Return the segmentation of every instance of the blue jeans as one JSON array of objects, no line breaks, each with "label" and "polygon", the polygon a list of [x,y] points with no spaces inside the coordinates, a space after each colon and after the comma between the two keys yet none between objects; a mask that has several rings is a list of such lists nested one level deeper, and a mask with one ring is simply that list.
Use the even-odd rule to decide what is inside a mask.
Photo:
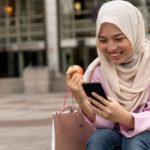
[{"label": "blue jeans", "polygon": [[114,130],[108,129],[97,129],[89,139],[88,141],[86,150],[150,150],[150,131],[146,131],[135,136],[131,138],[128,138],[124,136],[118,132]]}]

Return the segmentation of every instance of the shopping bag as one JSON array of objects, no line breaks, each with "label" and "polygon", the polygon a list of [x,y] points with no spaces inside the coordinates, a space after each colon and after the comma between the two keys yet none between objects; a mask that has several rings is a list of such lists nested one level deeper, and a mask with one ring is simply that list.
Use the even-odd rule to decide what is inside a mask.
[{"label": "shopping bag", "polygon": [[74,106],[67,106],[60,110],[59,112],[53,113],[52,120],[52,150],[86,150],[86,146],[88,139],[95,129],[86,121],[80,109]]}]

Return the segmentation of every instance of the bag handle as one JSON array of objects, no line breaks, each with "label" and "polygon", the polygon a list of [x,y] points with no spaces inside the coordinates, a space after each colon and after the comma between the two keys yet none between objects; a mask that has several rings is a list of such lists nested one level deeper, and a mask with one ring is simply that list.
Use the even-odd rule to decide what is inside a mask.
[{"label": "bag handle", "polygon": [[68,87],[67,87],[64,98],[64,102],[63,107],[64,109],[66,107],[67,99],[70,93],[71,97],[73,106],[75,106],[75,101],[73,96]]},{"label": "bag handle", "polygon": [[[66,109],[70,109],[70,112],[74,112],[75,110],[80,111],[80,107],[75,107],[75,101],[74,97],[70,91],[68,87],[67,87],[64,97],[63,107],[60,109],[59,113],[63,113]],[[66,106],[67,100],[68,96],[69,97],[69,93],[71,95],[72,103],[72,105],[68,106]]]},{"label": "bag handle", "polygon": [[63,108],[59,111],[59,115],[60,113],[64,113],[67,109],[69,112],[70,113],[72,113],[76,111],[76,112],[80,110],[78,107],[72,106],[68,106]]},{"label": "bag handle", "polygon": [[[81,113],[80,114],[81,108],[80,107],[76,107],[75,104],[75,100],[72,94],[69,89],[70,88],[67,88],[65,94],[64,98],[64,102],[63,107],[59,110],[61,111],[57,112],[57,114],[61,114],[65,113],[66,110],[69,110],[69,113],[79,112],[77,114],[78,121],[77,121],[79,126],[82,127],[84,127],[84,124]],[[73,105],[67,106],[66,105],[67,99],[69,95],[70,94],[71,94],[72,102]]]}]

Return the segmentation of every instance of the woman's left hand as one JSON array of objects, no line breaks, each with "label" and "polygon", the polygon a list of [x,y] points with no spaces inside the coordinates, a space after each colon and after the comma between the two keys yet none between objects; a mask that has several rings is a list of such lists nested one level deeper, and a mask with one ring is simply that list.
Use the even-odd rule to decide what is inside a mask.
[{"label": "woman's left hand", "polygon": [[132,127],[134,126],[134,122],[131,112],[128,111],[119,104],[119,102],[112,98],[108,97],[108,100],[99,95],[94,92],[92,94],[97,100],[90,98],[91,103],[95,105],[92,105],[92,108],[95,113],[103,118],[111,121],[116,122],[127,125],[127,126]]}]

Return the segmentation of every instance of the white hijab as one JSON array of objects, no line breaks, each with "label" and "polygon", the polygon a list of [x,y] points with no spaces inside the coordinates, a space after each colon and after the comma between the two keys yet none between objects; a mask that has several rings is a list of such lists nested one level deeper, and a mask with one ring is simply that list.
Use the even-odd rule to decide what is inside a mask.
[{"label": "white hijab", "polygon": [[116,65],[107,60],[101,51],[101,50],[97,49],[99,57],[90,64],[84,76],[86,81],[88,81],[91,73],[98,63],[100,63],[101,68],[104,75],[104,81],[107,85],[109,87],[108,92],[109,95],[119,101],[120,104],[127,110],[132,111],[141,105],[145,103],[148,99],[150,94],[148,89],[150,84],[150,43],[145,37],[145,30],[143,18],[139,10],[127,1],[117,0],[113,0],[115,1],[110,1],[104,4],[99,10],[96,25],[96,39],[97,37],[102,23],[109,22],[114,24],[121,29],[121,30],[130,41],[132,45],[132,53],[128,59],[121,65]]}]

